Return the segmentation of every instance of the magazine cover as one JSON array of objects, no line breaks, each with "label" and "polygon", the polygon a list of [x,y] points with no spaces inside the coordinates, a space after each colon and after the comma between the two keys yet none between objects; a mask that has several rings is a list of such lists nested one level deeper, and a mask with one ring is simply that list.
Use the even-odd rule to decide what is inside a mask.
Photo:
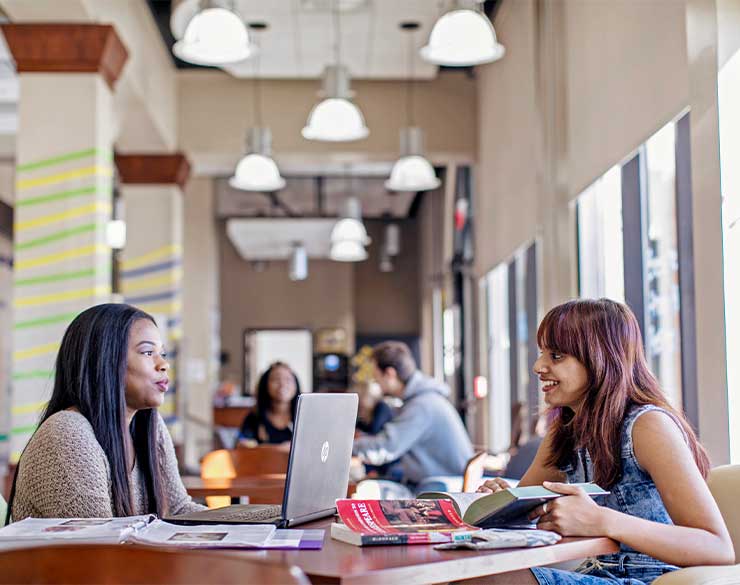
[{"label": "magazine cover", "polygon": [[337,511],[343,523],[353,531],[366,534],[395,534],[429,532],[452,532],[478,530],[463,522],[451,501],[445,500],[358,500],[344,499],[337,501]]}]

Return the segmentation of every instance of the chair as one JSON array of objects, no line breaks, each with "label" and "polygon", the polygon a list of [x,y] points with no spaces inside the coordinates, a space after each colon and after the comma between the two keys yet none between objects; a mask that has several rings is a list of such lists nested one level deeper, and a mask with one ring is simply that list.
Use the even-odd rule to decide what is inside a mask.
[{"label": "chair", "polygon": [[[221,478],[250,477],[282,475],[283,477],[287,472],[289,453],[283,447],[275,445],[260,445],[253,448],[238,447],[234,449],[221,449],[210,452],[204,456],[201,462],[201,477],[205,479]],[[230,498],[226,496],[213,496],[205,499],[209,507],[220,507],[230,504]]]},{"label": "chair", "polygon": [[308,585],[309,581],[303,572],[297,567],[246,558],[223,552],[153,548],[133,545],[54,545],[41,547],[18,549],[0,553],[0,584],[34,583],[39,584],[61,584],[66,583],[89,584],[174,584],[179,585],[203,583],[235,584],[252,583],[287,583],[295,585]]},{"label": "chair", "polygon": [[[734,546],[736,563],[740,557],[740,510],[737,505],[737,496],[740,491],[740,465],[728,465],[715,468],[711,470],[708,479],[709,488],[718,505],[729,531]],[[655,580],[652,585],[735,585],[740,583],[740,564],[729,566],[706,566],[685,568],[665,575]]]},{"label": "chair", "polygon": [[488,454],[486,451],[478,451],[467,463],[463,474],[462,491],[465,492],[475,492],[482,482],[485,468],[485,464]]},{"label": "chair", "polygon": [[0,527],[6,526],[5,525],[5,520],[7,509],[7,504],[5,500],[1,494],[0,495]]}]

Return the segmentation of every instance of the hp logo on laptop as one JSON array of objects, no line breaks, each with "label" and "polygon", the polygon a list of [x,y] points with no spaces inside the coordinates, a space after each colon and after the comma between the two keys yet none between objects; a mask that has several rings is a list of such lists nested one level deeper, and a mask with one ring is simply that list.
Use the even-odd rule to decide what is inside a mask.
[{"label": "hp logo on laptop", "polygon": [[329,453],[329,445],[328,441],[325,441],[322,446],[321,453],[321,460],[323,464],[327,461]]}]

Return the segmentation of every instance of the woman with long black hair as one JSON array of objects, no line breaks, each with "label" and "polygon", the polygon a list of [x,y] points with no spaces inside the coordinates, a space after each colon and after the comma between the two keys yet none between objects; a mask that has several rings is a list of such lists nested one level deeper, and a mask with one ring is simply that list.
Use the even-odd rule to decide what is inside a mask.
[{"label": "woman with long black hair", "polygon": [[14,521],[29,517],[110,517],[154,513],[158,515],[185,513],[205,508],[190,500],[179,476],[172,440],[158,411],[169,383],[167,361],[159,331],[152,316],[126,304],[102,304],[86,310],[75,318],[65,332],[57,357],[53,392],[39,425],[20,458],[8,508]]},{"label": "woman with long black hair", "polygon": [[288,448],[293,437],[293,424],[295,420],[298,398],[301,391],[297,376],[287,364],[278,361],[273,363],[260,377],[257,387],[257,401],[256,410],[248,415],[244,420],[238,437],[239,445],[249,447],[264,443],[273,444],[280,444]]}]

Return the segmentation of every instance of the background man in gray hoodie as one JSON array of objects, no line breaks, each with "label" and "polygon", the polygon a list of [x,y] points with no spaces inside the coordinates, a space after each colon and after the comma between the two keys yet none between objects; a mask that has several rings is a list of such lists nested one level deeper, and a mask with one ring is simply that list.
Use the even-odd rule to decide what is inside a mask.
[{"label": "background man in gray hoodie", "polygon": [[428,476],[451,475],[462,475],[467,461],[473,456],[473,448],[466,430],[457,412],[449,400],[449,387],[421,373],[407,345],[400,342],[389,341],[376,345],[373,350],[374,376],[385,394],[401,398],[404,404],[393,419],[385,424],[378,435],[364,435],[354,441],[353,454],[364,463],[379,466],[399,459],[404,483],[415,485]]}]

